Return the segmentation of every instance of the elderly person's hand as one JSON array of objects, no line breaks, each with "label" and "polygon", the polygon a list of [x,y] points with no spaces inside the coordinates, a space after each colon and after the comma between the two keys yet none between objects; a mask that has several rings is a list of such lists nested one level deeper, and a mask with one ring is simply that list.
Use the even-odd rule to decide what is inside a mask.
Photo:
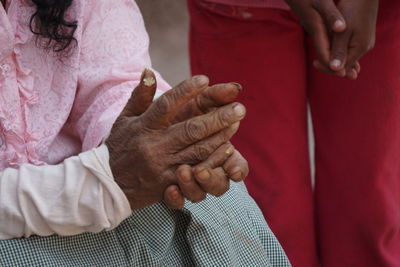
[{"label": "elderly person's hand", "polygon": [[[195,203],[201,201],[209,194],[219,197],[229,190],[230,180],[237,182],[244,180],[248,174],[249,170],[247,161],[242,156],[230,143],[226,143],[216,150],[208,159],[193,167],[186,165],[180,166],[177,171],[178,183],[179,187],[172,186],[167,189],[164,200],[170,207],[177,208],[182,208],[184,204],[184,197]],[[177,123],[198,115],[205,114],[214,110],[218,107],[231,103],[236,99],[242,88],[239,84],[232,83],[220,84],[209,87],[183,107],[177,115],[173,123]],[[170,193],[175,191],[174,196]]]},{"label": "elderly person's hand", "polygon": [[[164,197],[164,202],[171,208],[179,209],[183,207],[186,198],[195,203],[204,200],[207,194],[218,196],[223,195],[229,188],[230,180],[237,182],[244,180],[247,176],[249,172],[248,164],[244,157],[228,142],[220,147],[206,160],[196,166],[182,165],[178,168],[176,173],[178,180],[176,185],[171,185],[165,190]],[[229,83],[227,84],[220,84],[209,87],[182,107],[176,115],[173,124],[178,123],[199,115],[205,114],[214,110],[218,107],[234,102],[242,88],[238,83]],[[133,104],[130,113],[136,115],[141,115],[152,103],[156,88],[155,76],[149,71],[145,71],[141,79],[148,82],[143,82],[134,91],[133,99],[136,99],[138,104]],[[149,85],[148,81],[152,81]]]},{"label": "elderly person's hand", "polygon": [[[110,151],[110,164],[116,181],[121,187],[129,199],[132,209],[139,209],[163,200],[165,190],[170,186],[177,183],[176,170],[181,164],[195,165],[204,161],[222,145],[228,142],[239,126],[239,121],[245,116],[245,109],[241,104],[233,103],[219,108],[212,112],[195,117],[173,124],[180,109],[208,88],[208,79],[203,76],[198,76],[184,82],[166,93],[148,107],[142,105],[142,111],[146,110],[143,114],[138,116],[135,107],[141,104],[146,95],[134,93],[123,112],[114,125],[110,136],[106,142]],[[153,74],[143,78],[141,87],[151,87],[155,82]],[[148,97],[152,97],[153,92],[149,91]]]}]

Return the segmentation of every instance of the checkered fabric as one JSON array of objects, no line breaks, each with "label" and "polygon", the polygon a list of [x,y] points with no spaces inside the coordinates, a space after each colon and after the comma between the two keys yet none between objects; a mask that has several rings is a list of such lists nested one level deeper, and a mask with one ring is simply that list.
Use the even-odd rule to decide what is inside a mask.
[{"label": "checkered fabric", "polygon": [[282,267],[291,266],[280,245],[266,223],[260,211],[254,201],[249,197],[243,183],[231,183],[231,189],[224,196],[217,198],[209,196],[206,200],[198,204],[187,202],[183,210],[171,210],[161,203],[135,212],[118,227],[112,231],[95,234],[86,233],[76,236],[66,237],[54,236],[0,241],[0,266],[135,266],[243,266],[247,267],[256,266],[263,266]]}]

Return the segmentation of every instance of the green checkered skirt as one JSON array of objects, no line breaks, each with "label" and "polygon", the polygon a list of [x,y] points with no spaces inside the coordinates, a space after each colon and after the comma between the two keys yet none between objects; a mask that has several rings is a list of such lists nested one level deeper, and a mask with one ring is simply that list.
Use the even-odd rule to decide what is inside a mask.
[{"label": "green checkered skirt", "polygon": [[0,266],[176,266],[274,266],[290,266],[286,256],[277,240],[267,225],[258,207],[248,194],[243,183],[232,183],[230,189],[224,196],[217,198],[209,196],[206,200],[198,204],[187,202],[183,210],[172,210],[160,203],[135,212],[118,227],[114,230],[97,234],[87,233],[69,237],[62,237],[54,235],[49,237],[36,237],[0,241]]}]

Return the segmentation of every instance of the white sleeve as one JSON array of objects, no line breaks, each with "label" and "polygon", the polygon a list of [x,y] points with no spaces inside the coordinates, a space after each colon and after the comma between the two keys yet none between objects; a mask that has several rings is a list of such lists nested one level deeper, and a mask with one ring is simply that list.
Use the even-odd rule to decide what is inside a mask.
[{"label": "white sleeve", "polygon": [[112,230],[131,214],[131,209],[128,201],[121,189],[115,182],[109,164],[109,154],[107,146],[103,145],[97,148],[66,159],[63,163],[56,165],[37,166],[25,164],[18,169],[7,168],[0,173],[0,240],[22,237],[28,237],[32,235],[46,236],[54,234],[65,235],[74,235],[86,232],[99,232],[103,230]]}]

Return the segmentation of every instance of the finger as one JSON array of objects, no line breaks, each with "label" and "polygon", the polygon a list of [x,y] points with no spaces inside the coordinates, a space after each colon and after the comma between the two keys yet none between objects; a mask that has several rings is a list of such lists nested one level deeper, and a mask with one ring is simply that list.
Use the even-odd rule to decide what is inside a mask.
[{"label": "finger", "polygon": [[322,0],[324,1],[319,1],[315,2],[315,8],[317,9],[324,20],[326,24],[333,32],[341,32],[345,31],[346,27],[346,23],[344,18],[334,2],[335,1],[329,0]]},{"label": "finger", "polygon": [[220,167],[231,157],[235,150],[232,144],[228,143],[226,143],[222,145],[216,150],[204,161],[194,167],[193,169],[213,169],[219,167]]},{"label": "finger", "polygon": [[315,49],[319,62],[324,66],[328,68],[329,67],[330,51],[330,43],[329,36],[324,23],[322,19],[316,11],[310,13],[308,19],[310,20],[309,25],[311,38],[312,38]]},{"label": "finger", "polygon": [[165,93],[153,103],[147,111],[143,115],[142,119],[145,126],[151,129],[162,129],[169,126],[174,119],[180,108],[186,104],[207,88],[209,80],[206,76],[199,75],[187,80],[170,90]]},{"label": "finger", "polygon": [[[361,67],[359,63],[360,58],[366,53],[366,51],[356,46],[350,46],[350,48],[348,50],[348,58],[346,66],[346,68],[352,68],[353,66],[357,68],[357,64],[361,69]],[[360,72],[360,71],[361,70],[357,71]]]},{"label": "finger", "polygon": [[243,157],[239,151],[235,150],[230,158],[224,163],[223,168],[227,174],[230,179],[236,182],[242,181],[243,180],[248,176],[249,172],[249,166],[247,160]]},{"label": "finger", "polygon": [[228,191],[230,186],[228,177],[227,177],[225,172],[223,168],[219,167],[214,169],[196,169],[195,174],[196,180],[199,184],[203,190],[212,195],[217,197],[221,196]]},{"label": "finger", "polygon": [[198,142],[220,131],[229,127],[233,124],[241,120],[245,117],[246,111],[245,107],[239,103],[234,103],[221,107],[211,112],[171,126],[167,131],[169,137],[167,141],[178,151],[181,149]]},{"label": "finger", "polygon": [[164,192],[164,196],[163,200],[166,205],[172,209],[181,209],[185,206],[184,205],[185,200],[177,185],[172,185],[168,187],[167,187],[165,191]]},{"label": "finger", "polygon": [[211,155],[217,151],[219,147],[228,142],[237,131],[239,127],[239,121],[230,127],[205,139],[183,149],[182,151],[175,153],[178,162],[185,163],[189,165],[196,165],[202,162],[207,160]]},{"label": "finger", "polygon": [[361,66],[359,62],[357,61],[354,67],[358,74],[361,72]]},{"label": "finger", "polygon": [[316,59],[313,63],[314,67],[324,73],[329,74],[334,74],[340,77],[345,77],[346,75],[346,71],[347,70],[343,69],[337,72],[332,71],[330,68],[323,65],[317,60]]},{"label": "finger", "polygon": [[358,73],[356,69],[354,68],[352,69],[348,71],[347,70],[346,77],[351,80],[356,80],[358,77]]},{"label": "finger", "polygon": [[235,100],[242,89],[242,85],[235,83],[230,83],[226,84],[219,84],[209,87],[202,93],[188,103],[184,106],[176,117],[174,123],[181,122],[196,116],[200,115],[205,114],[218,107],[231,103]]},{"label": "finger", "polygon": [[319,13],[315,8],[307,6],[301,6],[298,8],[294,8],[297,6],[291,6],[296,14],[301,18],[300,23],[304,28],[306,32],[310,35],[316,50],[317,56],[320,61],[324,64],[329,65],[329,59],[330,47],[329,36],[324,23],[323,19]]},{"label": "finger", "polygon": [[313,66],[317,69],[324,73],[329,74],[334,74],[337,73],[333,71],[328,67],[324,66],[319,60],[315,60],[313,63]]},{"label": "finger", "polygon": [[339,71],[343,69],[344,69],[347,59],[348,48],[351,35],[347,32],[343,32],[345,33],[338,33],[333,36],[330,63],[330,68],[334,71]]},{"label": "finger", "polygon": [[196,203],[200,202],[206,198],[206,193],[199,185],[195,179],[193,174],[192,169],[189,165],[181,165],[177,170],[178,183],[184,197],[185,197],[189,200],[194,203]]},{"label": "finger", "polygon": [[147,110],[152,103],[157,87],[156,78],[154,74],[151,70],[145,69],[142,74],[139,85],[135,88],[123,111],[122,111],[121,115],[130,117],[132,116],[136,116],[140,115]]}]

